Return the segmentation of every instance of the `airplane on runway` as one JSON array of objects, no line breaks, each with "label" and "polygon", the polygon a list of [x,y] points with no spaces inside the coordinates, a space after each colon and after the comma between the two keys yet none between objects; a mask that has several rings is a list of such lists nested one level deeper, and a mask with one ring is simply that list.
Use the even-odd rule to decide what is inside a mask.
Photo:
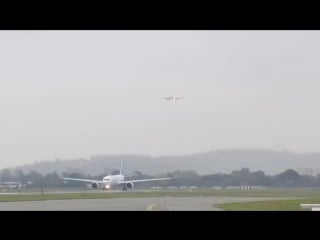
[{"label": "airplane on runway", "polygon": [[25,187],[25,184],[23,184],[20,182],[12,182],[8,181],[6,182],[0,182],[0,188],[14,188],[21,189],[21,187]]},{"label": "airplane on runway", "polygon": [[91,183],[91,187],[95,189],[99,186],[102,186],[102,190],[109,190],[113,187],[118,186],[122,186],[122,190],[126,191],[128,189],[133,189],[134,185],[134,183],[143,182],[153,181],[168,180],[173,178],[159,178],[149,179],[129,180],[125,180],[125,177],[123,173],[123,169],[124,163],[122,159],[120,173],[116,175],[108,175],[104,177],[101,181],[97,180],[84,179],[68,178],[62,178],[65,180],[81,181]]},{"label": "airplane on runway", "polygon": [[170,102],[175,102],[181,99],[183,99],[183,97],[176,97],[171,96],[167,97],[164,97],[164,99],[168,100]]}]

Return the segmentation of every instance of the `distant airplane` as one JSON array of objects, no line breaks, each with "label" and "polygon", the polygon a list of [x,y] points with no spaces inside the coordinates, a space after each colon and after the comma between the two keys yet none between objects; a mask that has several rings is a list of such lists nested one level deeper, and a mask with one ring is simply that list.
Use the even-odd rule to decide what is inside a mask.
[{"label": "distant airplane", "polygon": [[6,182],[0,182],[0,188],[19,188],[19,189],[24,186],[26,186],[20,182],[12,182],[8,181]]},{"label": "distant airplane", "polygon": [[169,102],[173,102],[171,101],[175,102],[181,99],[183,99],[183,97],[176,97],[171,96],[167,97],[164,97],[164,99],[168,100]]},{"label": "distant airplane", "polygon": [[102,186],[102,190],[110,190],[112,187],[117,186],[122,186],[122,190],[133,189],[134,185],[134,183],[141,182],[156,181],[173,179],[171,178],[158,178],[150,179],[130,180],[125,181],[125,177],[123,174],[123,161],[122,159],[120,173],[116,175],[108,175],[104,177],[101,181],[97,180],[84,179],[66,178],[62,178],[65,180],[81,181],[91,183],[91,187],[95,189],[99,186]]}]

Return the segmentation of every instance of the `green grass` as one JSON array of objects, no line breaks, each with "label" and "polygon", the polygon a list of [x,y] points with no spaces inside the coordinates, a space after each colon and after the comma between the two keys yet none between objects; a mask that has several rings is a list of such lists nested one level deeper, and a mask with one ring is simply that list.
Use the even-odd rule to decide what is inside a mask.
[{"label": "green grass", "polygon": [[[117,198],[124,198],[128,197],[132,198],[147,197],[164,197],[168,196],[173,197],[184,197],[201,196],[205,197],[214,196],[247,197],[283,197],[295,199],[302,198],[320,199],[320,189],[265,189],[245,191],[237,190],[216,190],[206,189],[202,190],[184,191],[186,190],[170,191],[166,190],[142,192],[138,191],[116,192],[87,192],[89,191],[70,193],[62,193],[46,192],[46,190],[42,196],[40,192],[28,193],[24,193],[11,195],[7,194],[0,194],[0,202],[25,201],[63,200],[72,199],[94,199]],[[273,201],[254,202],[250,202],[251,207],[247,207],[245,203],[236,203],[222,204],[221,207],[230,210],[240,210],[250,208],[249,210],[264,210],[264,208],[270,209],[278,209],[289,204],[291,206],[296,206],[295,203],[290,201],[297,201],[301,202],[301,200],[282,200],[278,203],[268,203]],[[288,201],[290,202],[281,202],[282,201]],[[263,209],[260,209],[262,204]]]},{"label": "green grass", "polygon": [[32,193],[12,194],[8,194],[0,195],[0,202],[26,201],[32,201],[55,200],[78,199],[97,199],[118,198],[131,198],[160,197],[164,197],[168,196],[172,197],[205,196],[212,196],[212,192],[202,191],[190,191],[192,192],[184,191],[161,191],[139,192],[133,192],[127,191],[129,192],[94,192],[72,193],[45,193],[42,195],[39,193]]},{"label": "green grass", "polygon": [[82,193],[77,192],[75,193],[63,193],[45,192],[41,196],[40,192],[34,193],[8,194],[0,195],[0,202],[25,201],[32,201],[55,200],[78,199],[95,199],[118,198],[131,198],[160,197],[164,197],[168,196],[173,197],[186,197],[201,196],[205,197],[212,196],[264,196],[265,193],[254,192],[250,193],[246,193],[239,191],[227,190],[223,191],[203,190],[196,190],[192,191],[160,191],[138,192],[133,191],[121,192],[89,192],[85,191]]},{"label": "green grass", "polygon": [[279,200],[262,201],[248,202],[227,203],[223,204],[215,204],[217,205],[214,205],[227,211],[304,211],[307,209],[302,209],[300,206],[301,203],[320,203],[320,198],[309,198],[303,199],[305,198],[301,199]]}]

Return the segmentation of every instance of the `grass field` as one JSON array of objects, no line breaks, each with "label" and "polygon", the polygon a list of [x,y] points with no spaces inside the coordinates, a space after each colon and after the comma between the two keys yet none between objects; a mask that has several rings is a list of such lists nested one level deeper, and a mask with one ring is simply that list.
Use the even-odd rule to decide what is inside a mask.
[{"label": "grass field", "polygon": [[[85,192],[83,193],[46,193],[42,194],[38,193],[14,194],[10,194],[0,195],[0,202],[26,201],[32,201],[55,200],[78,199],[96,199],[119,198],[123,198],[156,197],[162,197],[169,196],[176,197],[195,196],[199,196],[199,193],[187,192]],[[203,194],[206,195],[208,194]]]},{"label": "grass field", "polygon": [[266,189],[245,191],[237,190],[214,190],[210,189],[206,190],[201,190],[185,191],[181,190],[175,191],[145,191],[147,192],[139,191],[115,192],[87,192],[89,191],[70,193],[64,193],[44,192],[42,195],[40,192],[15,194],[0,194],[0,202],[23,201],[63,200],[72,199],[93,199],[116,198],[124,198],[128,197],[132,198],[145,197],[164,197],[169,196],[173,197],[212,196],[248,197],[286,197],[294,199],[296,198],[297,200],[260,201],[247,203],[236,203],[222,204],[218,206],[226,210],[298,210],[302,197],[304,203],[320,202],[320,189],[304,189]]}]

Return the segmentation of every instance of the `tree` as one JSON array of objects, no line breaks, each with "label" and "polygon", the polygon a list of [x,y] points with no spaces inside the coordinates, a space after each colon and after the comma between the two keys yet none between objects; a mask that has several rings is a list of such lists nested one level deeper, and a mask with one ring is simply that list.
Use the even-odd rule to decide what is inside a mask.
[{"label": "tree", "polygon": [[44,187],[46,186],[44,177],[39,173],[33,170],[29,172],[25,177],[25,179],[27,182],[31,182],[31,186],[36,187]]},{"label": "tree", "polygon": [[274,180],[276,185],[285,186],[292,186],[297,185],[300,179],[300,175],[295,171],[293,169],[289,169],[279,174],[275,176],[274,175]]},{"label": "tree", "polygon": [[17,171],[16,169],[14,176],[15,174],[14,178],[18,181],[24,183],[25,183],[25,176],[24,172],[20,169],[18,169]]},{"label": "tree", "polygon": [[58,174],[56,173],[58,172],[54,172],[52,173],[48,173],[45,177],[45,181],[47,186],[55,187],[62,186],[64,184],[64,180],[60,178]]},{"label": "tree", "polygon": [[10,169],[3,169],[0,174],[1,175],[0,178],[1,182],[8,181],[12,181],[13,177],[12,173],[11,173]]},{"label": "tree", "polygon": [[135,170],[134,172],[133,170],[134,175],[139,178],[142,178],[143,177],[143,173],[139,171]]}]

